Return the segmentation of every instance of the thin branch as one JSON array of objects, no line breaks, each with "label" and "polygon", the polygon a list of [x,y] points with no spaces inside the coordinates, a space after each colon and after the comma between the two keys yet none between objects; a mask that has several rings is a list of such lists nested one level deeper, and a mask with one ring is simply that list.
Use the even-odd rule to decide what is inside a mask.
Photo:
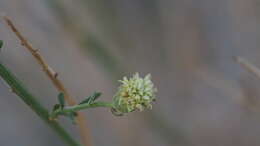
[{"label": "thin branch", "polygon": [[[38,49],[33,48],[32,46],[18,30],[14,25],[12,21],[6,16],[3,16],[4,19],[7,24],[19,39],[21,43],[34,57],[40,65],[41,66],[43,70],[52,82],[59,92],[65,93],[64,94],[65,99],[70,106],[71,104],[71,106],[76,104],[76,101],[72,98],[67,90],[61,81],[61,80],[58,79],[57,75],[58,75],[46,62],[40,54],[38,50]],[[78,112],[78,116],[76,118],[77,122],[79,126],[79,129],[82,141],[85,146],[91,146],[90,141],[88,137],[90,137],[89,135],[89,131],[86,125],[86,119],[82,113]]]},{"label": "thin branch", "polygon": [[258,77],[259,79],[260,77],[260,69],[243,58],[238,56],[239,57],[234,57],[235,61],[238,63],[248,71],[252,73]]},{"label": "thin branch", "polygon": [[0,75],[3,79],[10,87],[12,92],[16,94],[17,95],[43,120],[63,139],[69,146],[79,146],[79,145],[67,132],[60,124],[53,120],[50,120],[48,110],[40,104],[40,103],[26,88],[6,67],[4,65],[0,64]]}]

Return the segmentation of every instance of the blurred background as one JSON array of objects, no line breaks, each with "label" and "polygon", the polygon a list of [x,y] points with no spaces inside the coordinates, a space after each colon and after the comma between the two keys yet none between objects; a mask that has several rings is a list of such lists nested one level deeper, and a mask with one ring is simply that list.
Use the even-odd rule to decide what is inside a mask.
[{"label": "blurred background", "polygon": [[[232,60],[232,56],[242,56],[260,67],[260,2],[255,0],[131,0],[5,0],[0,0],[0,11],[8,15],[20,30],[40,52],[50,65],[58,72],[61,79],[69,90],[79,101],[96,91],[101,91],[103,100],[110,101],[118,86],[118,80],[125,76],[138,72],[143,76],[150,72],[158,89],[157,100],[152,110],[139,113],[133,113],[123,117],[114,117],[108,109],[93,109],[84,111],[88,122],[94,146],[236,146],[260,146],[260,140],[260,96],[260,80],[244,70]],[[9,92],[8,88],[1,80],[0,85],[0,146],[60,146],[65,145],[54,132],[44,123],[15,95]],[[0,39],[6,42],[0,54],[0,61],[11,69],[18,78],[22,80],[29,90],[49,109],[56,103],[58,93],[29,52],[22,47],[16,37],[5,24],[2,20],[0,26]],[[79,136],[76,128],[68,119],[60,118],[63,125],[79,140]]]}]

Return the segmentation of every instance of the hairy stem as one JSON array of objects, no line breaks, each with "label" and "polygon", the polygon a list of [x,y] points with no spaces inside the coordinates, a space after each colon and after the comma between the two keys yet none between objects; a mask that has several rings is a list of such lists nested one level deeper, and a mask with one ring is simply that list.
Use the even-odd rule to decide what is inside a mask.
[{"label": "hairy stem", "polygon": [[0,64],[0,75],[6,83],[10,86],[11,90],[11,91],[17,95],[43,120],[62,138],[67,145],[72,146],[79,146],[79,145],[66,131],[60,124],[55,121],[49,119],[49,114],[47,109],[41,105],[37,99],[32,95],[20,81],[7,69],[4,65]]}]

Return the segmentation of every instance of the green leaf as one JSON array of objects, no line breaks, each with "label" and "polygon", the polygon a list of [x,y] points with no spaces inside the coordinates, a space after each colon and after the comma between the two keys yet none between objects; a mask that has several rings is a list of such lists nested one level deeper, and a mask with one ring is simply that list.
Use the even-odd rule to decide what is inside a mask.
[{"label": "green leaf", "polygon": [[90,96],[78,104],[91,104],[92,103],[100,97],[102,93],[100,92],[94,92],[93,95]]},{"label": "green leaf", "polygon": [[53,110],[51,111],[55,111],[57,110],[62,106],[60,104],[56,104],[53,106]]},{"label": "green leaf", "polygon": [[94,92],[92,99],[92,103],[93,102],[96,100],[100,97],[102,93],[100,92]]},{"label": "green leaf", "polygon": [[3,42],[4,41],[0,40],[0,48],[4,47],[3,46]]},{"label": "green leaf", "polygon": [[77,115],[77,113],[75,112],[71,112],[67,115],[66,116],[73,122],[71,123],[76,124],[76,122],[75,118]]},{"label": "green leaf", "polygon": [[80,101],[79,105],[82,104],[89,103],[90,97],[92,96],[89,97],[81,102]]},{"label": "green leaf", "polygon": [[58,98],[59,103],[61,106],[61,108],[64,108],[65,104],[64,95],[63,93],[59,93]]}]

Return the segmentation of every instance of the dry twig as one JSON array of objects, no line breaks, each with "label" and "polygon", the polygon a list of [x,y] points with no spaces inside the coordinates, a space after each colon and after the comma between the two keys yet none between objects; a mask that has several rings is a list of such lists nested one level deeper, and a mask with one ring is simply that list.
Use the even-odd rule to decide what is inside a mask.
[{"label": "dry twig", "polygon": [[[18,30],[7,16],[3,16],[4,19],[7,24],[19,39],[21,43],[34,57],[41,66],[43,70],[52,82],[59,92],[62,92],[64,95],[65,99],[69,105],[75,105],[76,103],[76,101],[72,98],[67,90],[64,86],[62,82],[58,79],[58,75],[46,62],[40,54],[38,50],[38,49],[33,48],[32,46]],[[86,119],[82,113],[78,112],[77,111],[78,115],[76,118],[77,122],[79,126],[79,129],[82,141],[85,146],[91,146],[90,139],[89,131],[86,124]]]}]

